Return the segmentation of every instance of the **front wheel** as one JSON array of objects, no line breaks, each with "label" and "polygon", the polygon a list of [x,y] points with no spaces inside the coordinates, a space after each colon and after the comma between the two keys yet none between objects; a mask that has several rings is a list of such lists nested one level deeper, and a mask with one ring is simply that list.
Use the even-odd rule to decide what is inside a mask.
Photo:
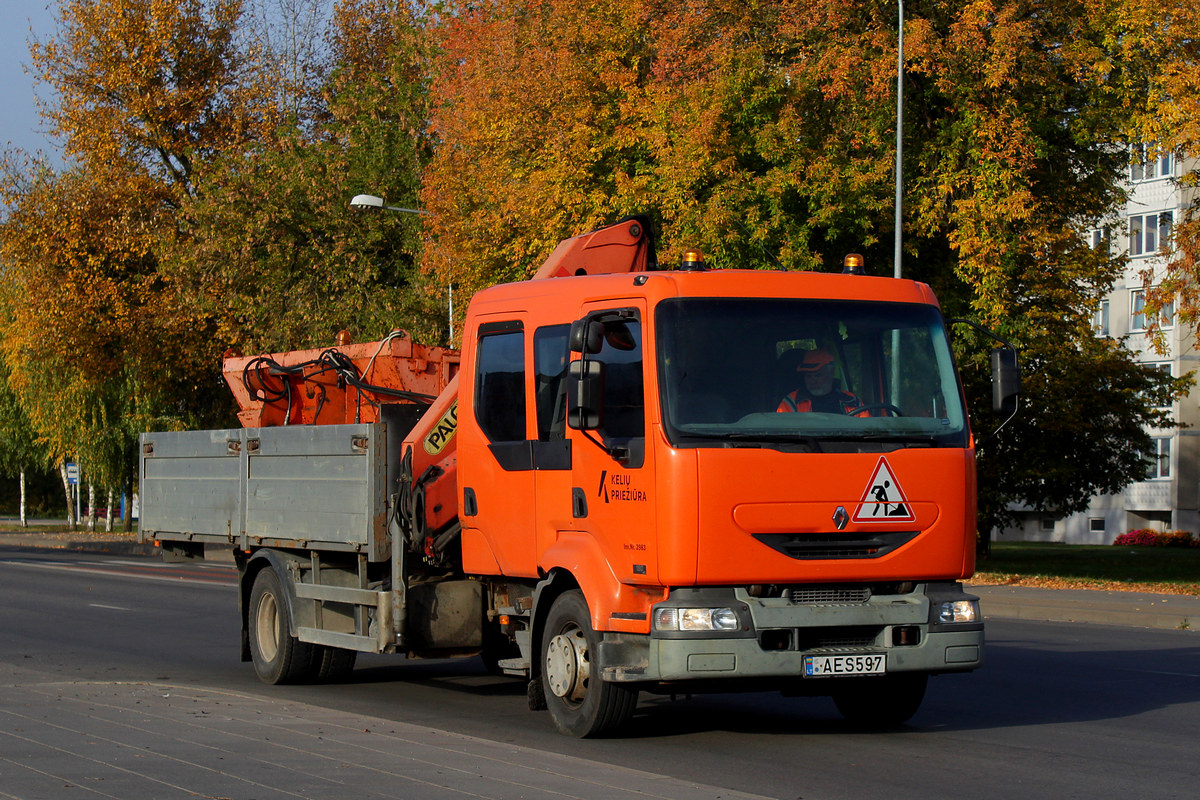
[{"label": "front wheel", "polygon": [[901,673],[882,677],[847,680],[845,686],[833,694],[834,703],[845,719],[853,725],[875,728],[895,727],[904,723],[916,713],[924,698],[928,677],[925,673]]},{"label": "front wheel", "polygon": [[616,730],[631,717],[637,705],[638,691],[632,686],[604,681],[599,674],[598,654],[599,636],[592,628],[587,604],[581,592],[574,590],[564,593],[555,600],[546,619],[540,649],[546,705],[558,730],[565,734],[578,737],[600,736]]},{"label": "front wheel", "polygon": [[279,578],[273,569],[268,567],[259,572],[254,581],[249,608],[249,635],[251,654],[256,674],[265,683],[274,685],[307,680],[313,676],[316,651],[312,644],[301,642],[290,634],[291,626],[287,602]]}]

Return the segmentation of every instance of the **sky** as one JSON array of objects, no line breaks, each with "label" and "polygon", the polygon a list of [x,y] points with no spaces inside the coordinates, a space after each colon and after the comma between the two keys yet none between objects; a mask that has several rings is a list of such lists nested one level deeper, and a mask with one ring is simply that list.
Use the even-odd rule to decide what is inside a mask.
[{"label": "sky", "polygon": [[58,148],[43,134],[35,103],[34,79],[23,70],[30,62],[28,44],[31,34],[43,39],[53,33],[54,0],[0,0],[0,110],[0,148],[18,147],[30,152],[41,152],[57,158]]}]

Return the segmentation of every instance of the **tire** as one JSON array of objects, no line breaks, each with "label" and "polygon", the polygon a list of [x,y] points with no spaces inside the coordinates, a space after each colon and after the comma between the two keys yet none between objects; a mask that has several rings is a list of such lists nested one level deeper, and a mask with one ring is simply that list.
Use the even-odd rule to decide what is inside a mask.
[{"label": "tire", "polygon": [[599,736],[614,732],[630,719],[637,705],[638,689],[627,685],[603,681],[595,672],[600,637],[592,628],[587,604],[581,592],[574,590],[560,595],[552,605],[544,626],[539,651],[546,704],[556,727],[562,733],[580,738]]},{"label": "tire", "polygon": [[902,725],[916,713],[922,703],[927,686],[928,676],[923,673],[901,673],[877,678],[863,678],[849,681],[833,695],[835,705],[846,720],[855,726],[871,728],[887,728]]},{"label": "tire", "polygon": [[318,648],[318,653],[314,656],[315,676],[317,680],[325,682],[340,682],[346,680],[352,672],[357,659],[357,651],[337,647],[323,646]]},{"label": "tire", "polygon": [[256,674],[265,683],[273,685],[305,681],[312,678],[318,665],[314,659],[318,652],[313,645],[299,641],[289,633],[291,627],[287,602],[279,579],[273,568],[264,568],[255,578],[251,594],[248,622],[251,654]]}]

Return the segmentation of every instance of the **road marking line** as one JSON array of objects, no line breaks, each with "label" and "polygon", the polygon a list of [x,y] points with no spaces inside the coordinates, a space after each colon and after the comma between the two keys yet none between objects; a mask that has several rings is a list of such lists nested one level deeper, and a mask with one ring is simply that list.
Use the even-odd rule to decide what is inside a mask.
[{"label": "road marking line", "polygon": [[63,564],[40,563],[24,561],[4,561],[4,563],[20,566],[97,575],[109,577],[121,577],[139,580],[166,582],[178,584],[182,583],[219,588],[232,588],[236,585],[233,581],[151,575],[100,569],[91,569],[83,567]]}]

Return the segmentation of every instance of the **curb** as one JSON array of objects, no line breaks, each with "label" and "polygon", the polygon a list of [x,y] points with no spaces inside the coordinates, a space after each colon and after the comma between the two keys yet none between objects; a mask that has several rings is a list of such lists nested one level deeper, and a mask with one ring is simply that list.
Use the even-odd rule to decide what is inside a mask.
[{"label": "curb", "polygon": [[7,547],[25,550],[49,550],[106,555],[153,556],[160,554],[159,548],[152,544],[138,542],[134,535],[112,534],[97,534],[85,532],[49,533],[34,531],[7,531],[0,531],[0,547]]}]

